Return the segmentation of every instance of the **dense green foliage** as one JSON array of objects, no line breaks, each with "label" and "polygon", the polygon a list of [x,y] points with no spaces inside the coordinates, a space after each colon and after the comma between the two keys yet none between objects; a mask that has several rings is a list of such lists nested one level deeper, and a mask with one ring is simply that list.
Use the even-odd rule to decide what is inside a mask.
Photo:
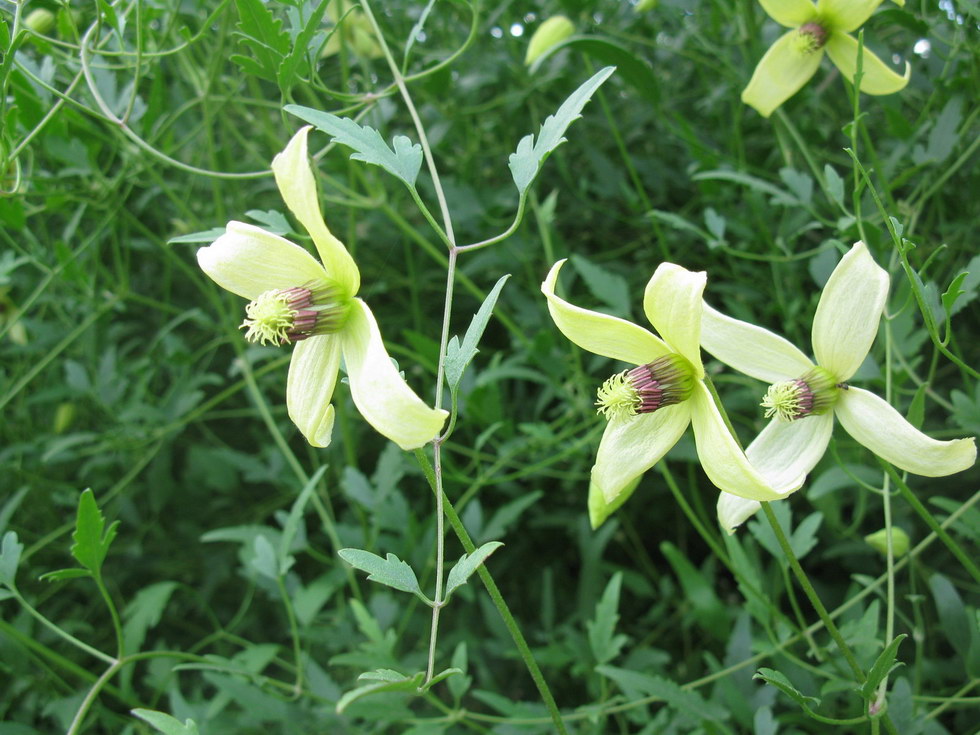
[{"label": "dense green foliage", "polygon": [[[570,256],[562,282],[574,302],[643,323],[642,288],[663,260],[708,273],[707,300],[729,313],[775,330],[806,350],[819,291],[844,249],[862,238],[893,282],[875,349],[856,377],[936,439],[980,434],[978,310],[978,63],[976,3],[923,0],[883,4],[864,28],[869,49],[912,61],[912,82],[899,94],[858,99],[830,64],[767,121],[739,101],[740,92],[778,29],[755,0],[669,0],[641,13],[624,1],[549,0],[536,3],[400,0],[371,3],[431,144],[458,244],[478,243],[508,230],[519,207],[508,158],[584,82],[606,65],[616,66],[527,189],[520,223],[508,239],[459,255],[449,334],[461,336],[497,280],[510,273],[469,368],[458,378],[458,420],[440,455],[445,492],[476,545],[502,540],[485,565],[513,614],[571,733],[967,733],[975,726],[980,693],[979,579],[972,576],[980,532],[978,469],[940,478],[894,475],[841,430],[802,491],[773,506],[800,562],[871,683],[855,676],[799,586],[763,514],[727,537],[715,521],[716,490],[700,470],[690,433],[642,481],[632,498],[597,531],[588,527],[588,476],[604,421],[594,413],[595,388],[621,366],[577,349],[554,328],[538,286],[552,262]],[[238,328],[245,304],[201,273],[194,252],[237,218],[309,243],[286,210],[267,167],[302,122],[283,108],[290,103],[355,118],[387,140],[420,137],[365,14],[355,9],[329,41],[323,2],[140,0],[11,3],[0,2],[0,523],[0,735],[39,733],[554,733],[557,728],[498,610],[476,574],[456,589],[440,617],[435,666],[460,669],[421,693],[432,616],[422,598],[368,581],[337,554],[349,546],[407,562],[429,599],[435,586],[436,509],[424,462],[375,434],[338,383],[333,444],[310,447],[285,415],[288,350],[247,344]],[[409,384],[431,404],[436,392],[448,251],[401,181],[316,132],[317,171],[324,217],[359,262],[362,289]],[[746,445],[766,423],[758,404],[764,385],[707,361],[734,428]],[[543,19],[566,14],[578,32],[529,70],[523,63],[529,36]],[[892,523],[909,534],[912,551],[889,558],[864,539]],[[431,171],[423,164],[415,186],[440,223]],[[866,706],[887,674],[886,716],[868,718]],[[465,551],[447,524],[446,572]],[[383,690],[349,702],[344,694],[369,684]],[[908,496],[949,534],[939,539]]]}]

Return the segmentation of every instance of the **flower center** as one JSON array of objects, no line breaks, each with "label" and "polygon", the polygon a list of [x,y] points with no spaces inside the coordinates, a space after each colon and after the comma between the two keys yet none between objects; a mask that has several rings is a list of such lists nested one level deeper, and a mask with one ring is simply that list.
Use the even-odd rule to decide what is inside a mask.
[{"label": "flower center", "polygon": [[670,354],[654,361],[619,373],[608,379],[598,390],[596,403],[597,411],[609,420],[627,418],[640,414],[653,412],[661,408],[681,402],[689,398],[693,391],[695,380],[693,366],[679,354]]},{"label": "flower center", "polygon": [[771,385],[762,401],[761,405],[766,408],[765,417],[770,418],[774,416],[780,421],[792,421],[811,415],[823,414],[832,409],[837,400],[840,390],[848,388],[845,383],[838,383],[829,372],[819,367],[816,367],[801,378]]},{"label": "flower center", "polygon": [[349,309],[349,302],[340,296],[338,287],[325,281],[284,289],[275,289],[264,292],[246,306],[246,318],[239,327],[246,329],[246,341],[278,345],[296,342],[312,336],[337,332],[344,326]]},{"label": "flower center", "polygon": [[796,34],[793,39],[793,45],[795,50],[799,53],[805,55],[815,52],[823,48],[827,41],[829,34],[826,28],[818,23],[814,22],[808,22],[799,27]]}]

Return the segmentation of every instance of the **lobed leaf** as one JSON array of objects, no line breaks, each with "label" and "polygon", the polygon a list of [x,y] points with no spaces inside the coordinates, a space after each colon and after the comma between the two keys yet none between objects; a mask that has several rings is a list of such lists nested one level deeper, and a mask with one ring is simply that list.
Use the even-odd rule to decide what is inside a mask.
[{"label": "lobed leaf", "polygon": [[474,315],[461,343],[458,337],[454,336],[447,347],[447,351],[445,369],[446,379],[451,391],[456,391],[465,369],[479,351],[477,345],[485,330],[504,283],[511,277],[509,273],[500,278],[488,294],[478,312]]},{"label": "lobed leaf", "polygon": [[100,575],[101,568],[109,548],[117,533],[118,521],[113,522],[106,530],[103,516],[90,489],[85,489],[79,499],[75,530],[72,537],[75,542],[70,550],[73,557],[94,576]]},{"label": "lobed leaf", "polygon": [[149,724],[159,732],[165,735],[198,735],[199,732],[196,724],[193,720],[189,719],[183,724],[175,718],[165,713],[143,709],[132,709],[131,713]]},{"label": "lobed leaf", "polygon": [[492,541],[482,545],[470,554],[464,554],[450,571],[447,580],[444,598],[448,599],[454,590],[461,586],[496,549],[504,545],[500,542]]},{"label": "lobed leaf", "polygon": [[339,550],[338,555],[345,561],[360,570],[368,573],[368,580],[378,582],[399,590],[413,593],[426,600],[420,588],[416,575],[409,565],[389,552],[384,559],[377,555],[364,550],[348,548]]},{"label": "lobed leaf", "polygon": [[523,197],[530,185],[536,177],[544,161],[551,152],[567,139],[563,137],[570,124],[578,119],[582,110],[596,90],[615,71],[616,67],[605,67],[594,75],[571,94],[553,115],[547,118],[541,128],[536,139],[533,134],[526,135],[519,142],[516,152],[510,155],[508,164],[519,193]]},{"label": "lobed leaf", "polygon": [[403,181],[407,186],[413,189],[422,164],[423,156],[421,146],[413,143],[405,136],[395,136],[393,140],[393,148],[389,147],[377,130],[367,126],[363,126],[351,119],[338,117],[329,113],[298,105],[291,104],[284,107],[285,111],[298,117],[331,136],[332,140],[355,150],[349,158],[380,166]]}]

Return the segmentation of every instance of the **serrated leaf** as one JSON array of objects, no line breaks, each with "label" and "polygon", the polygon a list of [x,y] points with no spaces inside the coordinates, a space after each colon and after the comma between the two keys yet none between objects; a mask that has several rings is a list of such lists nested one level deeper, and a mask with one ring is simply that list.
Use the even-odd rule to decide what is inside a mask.
[{"label": "serrated leaf", "polygon": [[470,554],[464,554],[449,572],[446,583],[445,597],[447,600],[454,590],[461,586],[495,550],[503,545],[500,541],[492,541],[482,545]]},{"label": "serrated leaf", "polygon": [[950,313],[954,315],[956,314],[970,303],[975,300],[980,290],[980,255],[975,255],[964,268],[967,274],[964,280],[959,283],[959,287],[963,290],[963,295],[952,305]]},{"label": "serrated leaf", "polygon": [[241,43],[251,52],[251,56],[232,55],[231,60],[240,66],[247,73],[275,82],[281,63],[290,49],[291,43],[289,36],[282,28],[282,21],[274,17],[271,9],[259,0],[235,0],[240,20],[236,32]]},{"label": "serrated leaf", "polygon": [[176,582],[170,581],[163,581],[148,586],[140,590],[126,607],[123,614],[124,621],[123,629],[126,652],[134,653],[140,650],[145,640],[147,631],[158,624],[173,592],[178,586]]},{"label": "serrated leaf", "polygon": [[696,721],[711,720],[722,720],[727,718],[727,713],[718,705],[705,699],[695,691],[688,691],[669,679],[606,665],[596,666],[596,671],[616,683],[628,697],[632,698],[636,695],[659,698],[672,708],[692,716]]},{"label": "serrated leaf", "polygon": [[245,212],[246,216],[258,222],[262,229],[277,235],[285,235],[291,231],[291,227],[288,221],[283,214],[275,210],[260,210],[252,209]]},{"label": "serrated leaf", "polygon": [[363,126],[351,119],[338,117],[329,113],[298,105],[285,105],[285,111],[298,117],[330,135],[333,140],[355,150],[349,158],[380,166],[403,181],[408,186],[413,189],[423,160],[422,150],[420,144],[414,144],[405,136],[395,136],[393,140],[393,148],[389,147],[377,130],[367,126]]},{"label": "serrated leaf", "polygon": [[149,724],[159,732],[165,735],[200,735],[196,724],[192,719],[187,719],[185,723],[181,725],[180,721],[169,715],[161,712],[143,709],[132,709],[131,713]]},{"label": "serrated leaf", "polygon": [[379,693],[403,691],[408,692],[416,692],[421,684],[425,673],[420,672],[409,678],[405,678],[399,681],[388,681],[362,686],[345,693],[338,701],[336,705],[336,712],[341,715],[347,707],[354,702],[364,697]]},{"label": "serrated leaf", "polygon": [[860,690],[865,699],[869,701],[876,696],[876,689],[890,672],[903,664],[895,661],[898,649],[903,640],[908,637],[907,634],[900,634],[882,651],[871,668],[865,681]]},{"label": "serrated leaf", "polygon": [[816,698],[805,695],[795,688],[786,676],[780,672],[772,669],[764,668],[760,668],[753,678],[762,680],[778,689],[795,701],[805,710],[809,710],[819,705],[820,700]]},{"label": "serrated leaf", "polygon": [[415,573],[409,565],[389,552],[384,559],[377,555],[364,550],[348,548],[339,550],[338,555],[345,561],[360,570],[368,573],[368,580],[377,582],[399,590],[409,592],[417,595],[424,600],[426,599],[422,593]]},{"label": "serrated leaf", "polygon": [[942,294],[941,299],[944,310],[948,318],[952,315],[954,305],[959,298],[967,293],[961,286],[969,274],[966,270],[954,277],[946,291]]},{"label": "serrated leaf", "polygon": [[87,489],[80,495],[77,513],[76,528],[72,537],[75,542],[70,550],[72,556],[95,576],[99,575],[109,548],[117,533],[118,521],[114,522],[104,531],[104,518],[97,504],[91,489]]},{"label": "serrated leaf", "polygon": [[582,110],[598,87],[615,71],[615,67],[605,67],[594,75],[571,94],[559,108],[556,113],[545,120],[536,138],[533,134],[525,135],[519,142],[516,152],[510,155],[508,164],[520,196],[524,196],[528,188],[535,178],[547,156],[565,140],[564,134],[573,121],[578,119]]},{"label": "serrated leaf", "polygon": [[581,256],[573,254],[571,258],[572,265],[582,277],[590,291],[595,297],[614,310],[617,315],[629,318],[631,313],[629,285],[625,278],[591,262]]},{"label": "serrated leaf", "polygon": [[619,618],[618,609],[622,577],[622,573],[618,572],[610,579],[600,600],[596,606],[595,618],[591,621],[587,621],[586,626],[591,649],[597,663],[602,664],[607,663],[616,657],[628,639],[625,635],[614,635]]},{"label": "serrated leaf", "polygon": [[445,367],[446,379],[451,391],[455,392],[466,368],[478,352],[477,345],[485,330],[504,283],[510,278],[510,274],[505,274],[497,282],[488,294],[478,311],[473,317],[461,343],[458,337],[454,336],[447,347],[446,363]]},{"label": "serrated leaf", "polygon": [[4,534],[0,551],[0,585],[6,585],[12,589],[15,588],[15,575],[24,546],[18,542],[18,536],[14,531],[9,531]]}]

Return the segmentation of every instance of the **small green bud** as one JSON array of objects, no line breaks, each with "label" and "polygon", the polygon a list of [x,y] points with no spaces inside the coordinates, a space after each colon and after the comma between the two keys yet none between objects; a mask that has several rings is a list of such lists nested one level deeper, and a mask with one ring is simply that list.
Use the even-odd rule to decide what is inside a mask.
[{"label": "small green bud", "polygon": [[643,12],[654,9],[659,4],[659,0],[639,0],[634,7],[635,12]]},{"label": "small green bud", "polygon": [[38,8],[31,11],[24,20],[24,25],[33,32],[41,35],[45,35],[52,30],[55,24],[55,15],[50,10],[43,8]]},{"label": "small green bud", "polygon": [[563,41],[574,33],[575,29],[574,25],[567,17],[559,15],[549,18],[540,25],[531,37],[526,53],[525,64],[529,66],[550,49]]},{"label": "small green bud", "polygon": [[[891,538],[893,553],[896,556],[903,556],[908,552],[910,545],[910,540],[908,535],[903,529],[893,526],[892,531]],[[887,554],[887,540],[888,535],[886,529],[882,529],[865,537],[865,541],[877,551],[882,554]]]}]

